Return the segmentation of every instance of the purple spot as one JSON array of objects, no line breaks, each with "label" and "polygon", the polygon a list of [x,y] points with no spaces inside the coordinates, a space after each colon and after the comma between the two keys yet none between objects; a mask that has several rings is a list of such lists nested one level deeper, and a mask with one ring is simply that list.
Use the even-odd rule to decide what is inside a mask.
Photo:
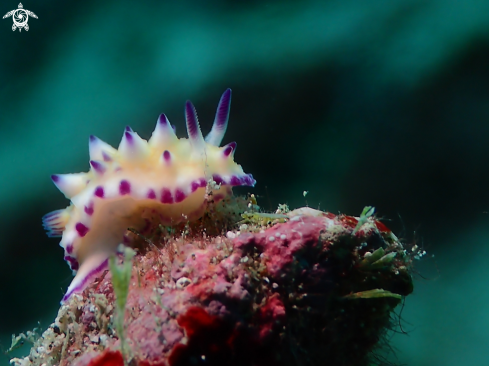
[{"label": "purple spot", "polygon": [[59,182],[60,178],[60,176],[58,175],[51,175],[51,177],[52,181],[56,183]]},{"label": "purple spot", "polygon": [[169,163],[170,163],[171,157],[171,155],[169,151],[167,150],[166,149],[163,153],[163,157],[166,162]]},{"label": "purple spot", "polygon": [[88,227],[86,227],[83,223],[79,222],[75,225],[75,228],[78,233],[80,237],[84,237],[88,232],[89,231]]},{"label": "purple spot", "polygon": [[119,193],[122,195],[130,194],[131,188],[130,184],[127,180],[123,180],[120,182],[119,189]]},{"label": "purple spot", "polygon": [[182,190],[178,189],[175,192],[175,202],[182,202],[186,197],[185,193]]},{"label": "purple spot", "polygon": [[125,137],[128,143],[131,144],[132,144],[134,140],[132,139],[134,139],[131,133],[132,132],[127,132],[126,130],[125,135]]},{"label": "purple spot", "polygon": [[199,181],[195,181],[191,183],[191,191],[192,193],[196,191],[199,187],[200,189],[200,183]]},{"label": "purple spot", "polygon": [[93,203],[91,202],[89,205],[84,207],[84,210],[87,215],[92,215],[94,211],[93,207]]},{"label": "purple spot", "polygon": [[91,143],[95,143],[98,139],[96,136],[92,135],[89,136],[89,140]]},{"label": "purple spot", "polygon": [[174,201],[170,190],[165,188],[163,188],[162,191],[162,195],[161,202],[164,203],[173,203]]},{"label": "purple spot", "polygon": [[90,164],[95,171],[100,174],[103,174],[105,171],[106,170],[104,166],[99,162],[91,160],[90,163]]},{"label": "purple spot", "polygon": [[225,183],[223,179],[220,175],[216,174],[215,174],[212,176],[213,180],[217,183],[215,184],[225,184]]},{"label": "purple spot", "polygon": [[226,158],[227,157],[231,154],[233,150],[232,148],[228,146],[229,147],[227,147],[223,150],[223,154]]},{"label": "purple spot", "polygon": [[69,255],[70,254],[73,252],[73,246],[72,244],[68,244],[66,247],[66,251]]},{"label": "purple spot", "polygon": [[147,197],[149,199],[154,199],[156,198],[156,194],[154,190],[152,189],[151,188],[148,192]]},{"label": "purple spot", "polygon": [[228,183],[232,186],[237,186],[241,185],[241,179],[236,176],[232,176],[230,180],[230,183]]},{"label": "purple spot", "polygon": [[125,132],[133,132],[132,128],[130,126],[126,126],[125,128]]},{"label": "purple spot", "polygon": [[105,162],[109,162],[113,160],[112,159],[105,151],[102,151],[102,155],[103,159]]},{"label": "purple spot", "polygon": [[176,133],[176,126],[175,125],[171,125],[172,129],[174,133],[175,135]]},{"label": "purple spot", "polygon": [[99,186],[95,188],[94,195],[101,198],[105,197],[104,196],[104,191],[103,187]]},{"label": "purple spot", "polygon": [[207,186],[207,182],[205,178],[200,178],[199,183],[200,181],[200,187],[205,187]]}]

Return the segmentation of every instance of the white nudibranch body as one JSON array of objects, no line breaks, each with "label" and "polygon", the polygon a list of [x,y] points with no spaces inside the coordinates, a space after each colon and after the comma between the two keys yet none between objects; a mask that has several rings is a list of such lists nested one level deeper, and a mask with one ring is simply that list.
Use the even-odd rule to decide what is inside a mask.
[{"label": "white nudibranch body", "polygon": [[185,106],[186,123],[189,138],[178,139],[165,114],[160,115],[155,129],[149,141],[142,139],[130,127],[126,128],[118,150],[92,135],[89,141],[90,171],[86,173],[52,175],[52,181],[71,202],[67,208],[49,213],[43,217],[43,224],[50,237],[63,236],[59,245],[65,249],[65,258],[75,275],[62,301],[66,301],[73,293],[81,292],[96,275],[107,268],[108,257],[115,252],[118,245],[124,241],[126,230],[130,227],[143,232],[158,224],[169,225],[200,218],[206,209],[206,188],[212,190],[213,200],[217,201],[232,193],[231,186],[254,186],[255,182],[251,174],[245,174],[240,166],[233,160],[236,142],[219,147],[227,126],[231,100],[231,90],[227,89],[222,95],[211,131],[204,140],[194,107],[188,100]]}]

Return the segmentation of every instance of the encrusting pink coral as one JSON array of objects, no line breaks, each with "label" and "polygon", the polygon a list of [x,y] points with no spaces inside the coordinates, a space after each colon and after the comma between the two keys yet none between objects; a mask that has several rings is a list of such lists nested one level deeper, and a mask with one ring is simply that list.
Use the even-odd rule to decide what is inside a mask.
[{"label": "encrusting pink coral", "polygon": [[[130,244],[139,251],[134,260],[125,316],[125,337],[129,349],[127,362],[134,366],[227,365],[259,366],[282,365],[323,365],[325,361],[333,365],[367,365],[377,344],[390,324],[391,312],[401,299],[412,291],[411,258],[393,233],[373,217],[356,218],[303,208],[279,215],[256,215],[260,221],[250,219],[237,230],[228,231],[226,235],[208,235],[205,218],[193,226],[174,227],[175,233],[159,233],[147,238],[133,235]],[[25,366],[54,365],[86,366],[90,360],[118,349],[120,344],[112,322],[114,296],[110,272],[105,272],[79,295],[75,294],[62,306],[56,321],[44,334],[56,332],[64,340],[67,348],[49,354],[37,352],[39,345],[48,350],[52,341],[46,334],[33,348]],[[215,205],[215,214],[234,203],[228,200]],[[211,225],[218,225],[222,220],[212,217]]]},{"label": "encrusting pink coral", "polygon": [[204,140],[194,106],[188,100],[185,106],[185,113],[188,139],[178,139],[166,116],[161,114],[151,137],[148,142],[127,126],[117,150],[94,136],[90,137],[89,146],[91,170],[86,173],[52,175],[52,181],[72,202],[67,208],[49,213],[42,218],[49,237],[62,236],[60,244],[65,250],[65,259],[76,275],[61,302],[66,301],[73,293],[81,292],[97,274],[107,268],[108,257],[115,252],[118,245],[126,240],[124,234],[129,226],[145,234],[159,225],[172,225],[200,218],[206,210],[207,198],[211,194],[214,203],[230,195],[233,186],[254,186],[255,182],[251,174],[245,174],[240,166],[234,162],[235,142],[219,147],[227,127],[231,100],[231,90],[227,89],[221,97],[212,129]]}]

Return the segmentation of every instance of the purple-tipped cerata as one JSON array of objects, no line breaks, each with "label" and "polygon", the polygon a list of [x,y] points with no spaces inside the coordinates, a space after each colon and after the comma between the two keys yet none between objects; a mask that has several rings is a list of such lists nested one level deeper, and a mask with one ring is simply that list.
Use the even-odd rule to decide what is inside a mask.
[{"label": "purple-tipped cerata", "polygon": [[158,123],[165,128],[168,128],[170,125],[169,121],[165,114],[161,113],[158,119]]},{"label": "purple-tipped cerata", "polygon": [[236,142],[232,142],[222,147],[224,148],[223,153],[224,156],[227,157],[233,154],[235,150],[237,145]]},{"label": "purple-tipped cerata", "polygon": [[90,164],[95,171],[99,174],[103,174],[106,170],[106,169],[105,165],[100,162],[91,160],[90,163]]},{"label": "purple-tipped cerata", "polygon": [[175,132],[165,114],[161,114],[158,118],[157,123],[150,140],[149,141],[149,145],[154,147],[155,146],[165,146],[173,142],[179,141],[175,134]]},{"label": "purple-tipped cerata", "polygon": [[124,135],[129,145],[133,144],[134,139],[132,133],[127,131],[126,131]]},{"label": "purple-tipped cerata", "polygon": [[80,237],[84,237],[88,232],[89,231],[88,227],[83,224],[84,223],[78,222],[75,226],[75,228],[78,233]]}]

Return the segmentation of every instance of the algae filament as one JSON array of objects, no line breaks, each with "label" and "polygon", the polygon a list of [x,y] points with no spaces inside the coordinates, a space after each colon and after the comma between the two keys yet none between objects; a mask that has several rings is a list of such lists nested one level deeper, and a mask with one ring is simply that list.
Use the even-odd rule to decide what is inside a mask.
[{"label": "algae filament", "polygon": [[124,332],[124,319],[125,309],[129,287],[129,282],[131,278],[132,265],[132,261],[136,253],[135,251],[128,247],[121,245],[119,247],[119,251],[123,253],[124,259],[123,264],[118,264],[116,261],[116,256],[112,255],[109,259],[109,266],[112,277],[112,282],[116,300],[116,312],[114,320],[117,333],[121,342],[121,352],[126,360],[126,352]]}]

